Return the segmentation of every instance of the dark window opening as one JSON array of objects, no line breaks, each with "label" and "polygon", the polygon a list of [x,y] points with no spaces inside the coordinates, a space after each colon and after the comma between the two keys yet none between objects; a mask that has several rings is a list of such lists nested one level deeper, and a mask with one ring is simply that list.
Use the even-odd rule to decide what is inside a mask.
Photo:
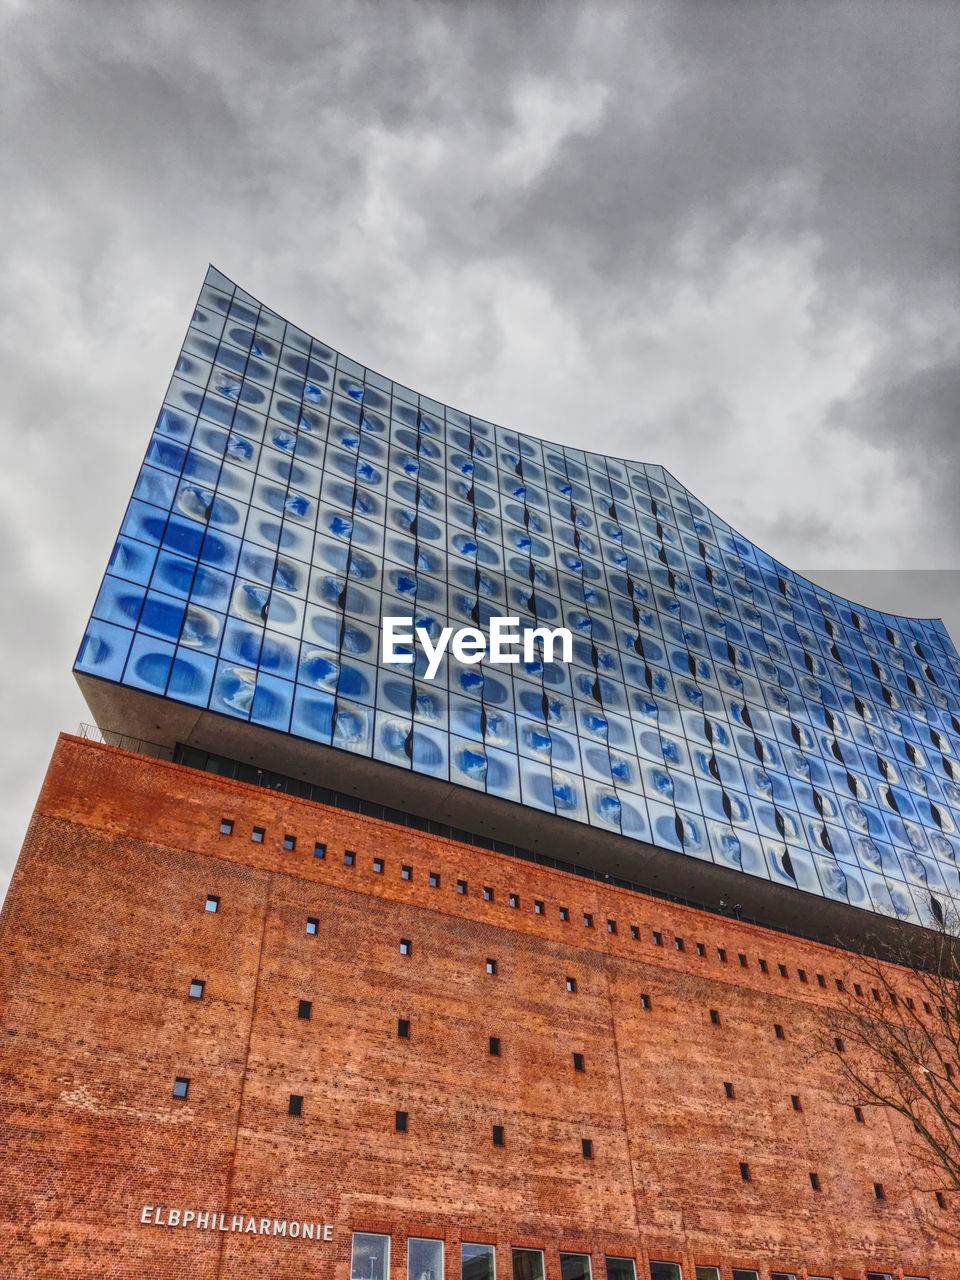
[{"label": "dark window opening", "polygon": [[818,1191],[821,1189],[819,1177],[817,1173],[811,1171],[809,1175],[811,1186],[814,1191]]},{"label": "dark window opening", "polygon": [[289,1095],[288,1110],[288,1115],[300,1117],[302,1113],[303,1096],[292,1094]]},{"label": "dark window opening", "polygon": [[774,1024],[775,1035],[777,1039],[784,1039],[785,1037],[784,1031],[782,1025],[778,1024]]},{"label": "dark window opening", "polygon": [[726,952],[724,948],[718,948],[718,959],[723,963],[727,963],[727,957]]},{"label": "dark window opening", "polygon": [[495,958],[486,958],[486,974],[496,974],[497,970],[497,963]]},{"label": "dark window opening", "polygon": [[397,1038],[410,1039],[410,1020],[401,1018],[397,1022]]},{"label": "dark window opening", "polygon": [[440,874],[437,872],[430,872],[428,877],[429,881],[429,887],[435,888],[440,886]]},{"label": "dark window opening", "polygon": [[654,945],[658,946],[662,946],[662,934],[658,931],[653,931],[653,937]]},{"label": "dark window opening", "polygon": [[254,826],[252,832],[252,837],[251,835],[252,842],[263,843],[265,836],[265,828]]},{"label": "dark window opening", "polygon": [[944,1193],[940,1191],[936,1191],[935,1196],[938,1207],[942,1209],[946,1208],[946,1202]]},{"label": "dark window opening", "polygon": [[617,930],[616,921],[612,919],[607,919],[607,932],[610,934],[616,934]]},{"label": "dark window opening", "polygon": [[500,1041],[498,1037],[491,1036],[489,1039],[489,1054],[492,1056],[500,1056]]},{"label": "dark window opening", "polygon": [[356,853],[352,850],[345,850],[344,855],[344,865],[352,867],[356,862]]},{"label": "dark window opening", "polygon": [[783,963],[778,964],[778,968],[780,975],[784,978],[788,978],[788,972],[787,968]]},{"label": "dark window opening", "polygon": [[559,913],[561,921],[569,921],[569,912],[568,908],[561,906],[559,909]]},{"label": "dark window opening", "polygon": [[862,986],[858,983],[854,983],[854,992],[856,996],[861,997],[862,995]]},{"label": "dark window opening", "polygon": [[704,957],[706,953],[705,945],[701,942],[697,942],[696,945],[697,956]]},{"label": "dark window opening", "polygon": [[411,866],[403,864],[401,868],[401,878],[408,881],[412,880],[413,870]]},{"label": "dark window opening", "polygon": [[492,887],[488,886],[484,886],[483,891],[483,899],[486,901],[494,901],[494,891]]},{"label": "dark window opening", "polygon": [[314,856],[321,859],[325,858],[326,850],[326,845],[322,842],[315,842],[314,852]]},{"label": "dark window opening", "polygon": [[874,1189],[875,1197],[878,1201],[882,1201],[886,1199],[884,1188],[882,1183],[878,1182],[874,1182]]},{"label": "dark window opening", "polygon": [[791,1095],[791,1101],[793,1109],[798,1112],[802,1111],[802,1108],[799,1096],[797,1095]]},{"label": "dark window opening", "polygon": [[395,1112],[395,1128],[396,1132],[406,1132],[408,1125],[408,1112],[399,1110]]},{"label": "dark window opening", "polygon": [[573,1055],[574,1070],[577,1072],[583,1072],[585,1068],[584,1065],[584,1054],[575,1052]]},{"label": "dark window opening", "polygon": [[385,866],[384,858],[380,857],[375,857],[373,860],[373,871],[378,874],[383,874]]},{"label": "dark window opening", "polygon": [[732,1082],[724,1082],[725,1096],[729,1099],[734,1099],[735,1095],[734,1086]]},{"label": "dark window opening", "polygon": [[741,967],[747,967],[747,958],[745,954],[739,952],[738,959]]},{"label": "dark window opening", "polygon": [[283,846],[284,850],[291,851],[295,849],[296,845],[296,836],[289,834],[285,834],[283,838]]},{"label": "dark window opening", "polygon": [[544,914],[544,903],[539,900],[534,900],[534,908],[535,914],[541,915]]},{"label": "dark window opening", "polygon": [[768,968],[767,963],[764,959],[760,958],[758,961],[758,967],[762,973],[768,973]]},{"label": "dark window opening", "polygon": [[492,1126],[492,1136],[493,1146],[502,1147],[505,1145],[504,1138],[504,1130],[503,1126],[497,1125]]},{"label": "dark window opening", "polygon": [[710,1009],[709,1014],[711,1023],[715,1025],[720,1025],[721,1020],[719,1011],[715,1009]]},{"label": "dark window opening", "polygon": [[233,833],[234,827],[234,821],[231,819],[223,818],[221,820],[219,829],[221,834],[229,835]]},{"label": "dark window opening", "polygon": [[464,895],[467,894],[467,881],[463,879],[457,879],[457,892]]},{"label": "dark window opening", "polygon": [[405,939],[400,939],[400,953],[403,955],[408,956],[412,954],[412,944],[411,940]]},{"label": "dark window opening", "polygon": [[818,985],[821,987],[825,987],[826,985],[825,979],[823,974],[818,973],[816,976]]},{"label": "dark window opening", "polygon": [[842,992],[845,991],[845,986],[843,980],[838,978],[834,980],[838,991]]},{"label": "dark window opening", "polygon": [[676,951],[684,951],[684,942],[682,937],[677,937],[675,936],[674,940],[675,946]]},{"label": "dark window opening", "polygon": [[310,1020],[312,1011],[312,1002],[308,1000],[300,999],[298,1005],[298,1019]]},{"label": "dark window opening", "polygon": [[740,1162],[739,1166],[741,1177],[743,1181],[750,1181],[750,1171],[748,1162]]},{"label": "dark window opening", "polygon": [[576,992],[577,988],[576,978],[569,976],[566,979],[566,990],[569,992]]},{"label": "dark window opening", "polygon": [[593,1159],[593,1144],[591,1139],[585,1138],[582,1141],[582,1154],[584,1159]]},{"label": "dark window opening", "polygon": [[518,894],[511,892],[508,897],[508,904],[510,908],[519,908],[520,903]]},{"label": "dark window opening", "polygon": [[800,982],[805,984],[807,981],[807,976],[805,970],[801,969],[798,969],[798,978]]},{"label": "dark window opening", "polygon": [[589,928],[593,928],[593,917],[591,913],[585,912],[583,914],[583,919],[584,927]]},{"label": "dark window opening", "polygon": [[864,1114],[862,1108],[856,1104],[853,1108],[856,1121],[859,1123],[864,1123]]},{"label": "dark window opening", "polygon": [[835,1043],[835,1047],[838,1053],[844,1053],[844,1043],[841,1037],[836,1037],[834,1043]]}]

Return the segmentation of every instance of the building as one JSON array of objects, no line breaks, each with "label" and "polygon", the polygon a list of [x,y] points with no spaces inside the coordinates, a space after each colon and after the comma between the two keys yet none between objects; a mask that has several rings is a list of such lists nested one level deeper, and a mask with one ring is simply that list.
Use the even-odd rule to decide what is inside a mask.
[{"label": "building", "polygon": [[[345,359],[276,316],[211,267],[77,658],[76,673],[104,740],[60,737],[3,911],[1,1122],[15,1175],[0,1188],[3,1276],[251,1279],[312,1275],[352,1280],[680,1280],[960,1277],[960,1250],[890,1116],[845,1104],[815,1048],[827,1009],[856,972],[856,945],[907,921],[921,936],[960,900],[960,660],[940,621],[899,618],[849,604],[796,576],[716,518],[663,469],[548,444],[448,409]],[[520,638],[497,657],[491,642],[503,617]]]}]

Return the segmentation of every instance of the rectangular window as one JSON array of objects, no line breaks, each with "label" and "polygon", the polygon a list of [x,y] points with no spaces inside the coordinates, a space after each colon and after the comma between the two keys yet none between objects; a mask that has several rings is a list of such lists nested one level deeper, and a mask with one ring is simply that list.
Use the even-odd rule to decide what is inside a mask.
[{"label": "rectangular window", "polygon": [[864,1114],[862,1108],[856,1104],[853,1108],[856,1121],[859,1123],[864,1123]]},{"label": "rectangular window", "polygon": [[409,1280],[444,1280],[443,1254],[444,1246],[442,1240],[410,1237],[408,1241],[407,1275]]},{"label": "rectangular window", "polygon": [[[630,930],[631,937],[634,941],[639,939],[639,926],[635,925],[631,925]],[[572,1256],[582,1256],[580,1255],[569,1255]]]},{"label": "rectangular window", "polygon": [[234,823],[232,819],[223,818],[221,820],[219,829],[221,834],[229,835],[233,833]]},{"label": "rectangular window", "polygon": [[574,1052],[573,1057],[574,1070],[577,1072],[584,1072],[584,1056],[582,1053]]},{"label": "rectangular window", "polygon": [[324,860],[326,852],[326,847],[325,843],[317,841],[314,847],[314,857]]},{"label": "rectangular window", "polygon": [[607,932],[611,934],[616,934],[617,930],[616,921],[612,919],[607,919]]},{"label": "rectangular window", "polygon": [[254,826],[252,832],[252,842],[261,843],[264,841],[265,835],[265,828]]},{"label": "rectangular window", "polygon": [[464,879],[457,879],[457,892],[463,895],[467,895],[467,881]]},{"label": "rectangular window", "polygon": [[559,913],[561,921],[569,921],[569,911],[567,907],[560,906]]},{"label": "rectangular window", "polygon": [[186,1098],[189,1092],[190,1078],[182,1077],[176,1077],[172,1095],[176,1098]]},{"label": "rectangular window", "polygon": [[783,1027],[779,1024],[775,1024],[774,1027],[775,1035],[777,1039],[784,1039],[785,1037]]},{"label": "rectangular window", "polygon": [[388,1235],[360,1232],[354,1232],[352,1239],[351,1268],[351,1280],[389,1280],[389,1259],[390,1239]]},{"label": "rectangular window", "polygon": [[373,869],[376,874],[384,874],[385,863],[383,857],[374,857],[373,862]]},{"label": "rectangular window", "polygon": [[484,886],[483,891],[483,899],[486,901],[494,901],[494,891],[492,887],[488,886]]},{"label": "rectangular window", "polygon": [[818,985],[822,988],[826,986],[825,978],[823,974],[818,973],[816,976]]},{"label": "rectangular window", "polygon": [[682,937],[675,937],[674,940],[676,950],[680,951],[684,951],[684,942]]},{"label": "rectangular window", "polygon": [[399,1110],[395,1112],[395,1128],[396,1132],[406,1132],[408,1125],[408,1112]]},{"label": "rectangular window", "polygon": [[486,973],[492,975],[496,974],[497,970],[497,963],[495,958],[486,958]]},{"label": "rectangular window", "polygon": [[344,865],[352,867],[356,862],[356,853],[352,850],[345,850],[344,855]]},{"label": "rectangular window", "polygon": [[592,1280],[590,1254],[560,1252],[561,1271],[560,1280]]},{"label": "rectangular window", "polygon": [[893,1280],[893,1277],[888,1273],[880,1273],[867,1271],[866,1275],[868,1280]]},{"label": "rectangular window", "polygon": [[720,1271],[719,1267],[707,1265],[697,1265],[695,1269],[696,1280],[721,1280]]},{"label": "rectangular window", "polygon": [[410,1038],[410,1021],[407,1019],[398,1019],[397,1024],[397,1034],[398,1038]]},{"label": "rectangular window", "polygon": [[576,979],[571,976],[567,976],[566,981],[566,988],[567,992],[575,993],[577,989]]},{"label": "rectangular window", "polygon": [[885,1200],[885,1193],[882,1182],[874,1182],[874,1188],[875,1198],[879,1201]]},{"label": "rectangular window", "polygon": [[940,1209],[944,1209],[946,1206],[946,1202],[944,1193],[940,1191],[936,1191],[935,1196],[937,1204]]},{"label": "rectangular window", "polygon": [[500,1041],[498,1037],[491,1036],[489,1039],[489,1054],[492,1056],[500,1056]]},{"label": "rectangular window", "polygon": [[511,892],[508,897],[508,904],[510,908],[518,908],[520,904],[519,896],[515,893]]},{"label": "rectangular window", "polygon": [[788,973],[787,966],[782,963],[778,964],[778,969],[781,977],[786,978],[788,977]]},{"label": "rectangular window", "polygon": [[719,1026],[721,1021],[719,1011],[715,1009],[710,1009],[709,1014],[711,1023]]},{"label": "rectangular window", "polygon": [[771,1271],[771,1280],[796,1280],[796,1275],[793,1273],[787,1273],[775,1271]]},{"label": "rectangular window", "polygon": [[636,1280],[636,1270],[634,1258],[615,1257],[607,1255],[605,1259],[605,1264],[607,1280]]},{"label": "rectangular window", "polygon": [[838,1053],[844,1053],[844,1042],[840,1037],[836,1037],[834,1043],[835,1043],[835,1047]]},{"label": "rectangular window", "polygon": [[682,1280],[681,1267],[679,1263],[658,1261],[650,1260],[650,1266],[651,1280]]},{"label": "rectangular window", "polygon": [[412,944],[411,940],[405,939],[400,939],[400,952],[402,955],[409,956],[412,954]]},{"label": "rectangular window", "polygon": [[811,1186],[814,1191],[819,1191],[821,1188],[818,1173],[811,1171],[809,1175]]},{"label": "rectangular window", "polygon": [[798,969],[797,974],[798,978],[800,982],[805,984],[807,981],[807,977],[806,973],[804,969]]},{"label": "rectangular window", "polygon": [[750,1181],[750,1175],[749,1164],[746,1162],[740,1162],[739,1166],[741,1177],[743,1181]]},{"label": "rectangular window", "polygon": [[219,896],[207,895],[205,905],[205,911],[212,913],[216,913],[219,908],[220,900]]},{"label": "rectangular window", "polygon": [[319,923],[319,919],[315,917],[308,917],[306,923],[306,933],[309,935],[315,935],[318,933]]},{"label": "rectangular window", "polygon": [[535,914],[541,915],[544,914],[544,905],[543,901],[535,900],[534,905]]},{"label": "rectangular window", "polygon": [[440,886],[440,874],[437,872],[429,872],[429,887],[436,888]]},{"label": "rectangular window", "polygon": [[658,931],[653,931],[653,941],[655,946],[662,946],[662,934]]},{"label": "rectangular window", "polygon": [[891,1004],[896,1005],[897,1001],[897,994],[891,991],[889,994],[889,999]]},{"label": "rectangular window", "polygon": [[767,973],[768,969],[767,962],[762,958],[758,960],[758,965],[762,973]]},{"label": "rectangular window", "polygon": [[697,942],[696,945],[697,956],[704,957],[706,953],[705,945],[701,942]]},{"label": "rectangular window", "polygon": [[189,991],[189,997],[200,1000],[203,996],[205,985],[205,980],[193,979],[190,984]]},{"label": "rectangular window", "polygon": [[741,967],[747,967],[747,959],[746,955],[742,953],[738,953],[738,959]]},{"label": "rectangular window", "polygon": [[647,993],[641,993],[640,1001],[642,1010],[651,1010],[651,996]]},{"label": "rectangular window", "polygon": [[835,979],[836,986],[838,991],[843,992],[845,988],[843,980],[838,978],[839,979]]},{"label": "rectangular window", "polygon": [[[490,1244],[483,1244],[461,1243],[461,1280],[495,1280],[495,1247]],[[353,1280],[361,1280],[358,1276]]]},{"label": "rectangular window", "polygon": [[291,851],[295,849],[296,845],[296,836],[289,834],[285,834],[283,838],[283,846],[284,850]]},{"label": "rectangular window", "polygon": [[802,1110],[800,1099],[798,1095],[791,1095],[791,1101],[793,1109],[798,1112]]},{"label": "rectangular window", "polygon": [[288,1114],[292,1116],[300,1116],[302,1113],[303,1095],[290,1094],[289,1096],[288,1109]]},{"label": "rectangular window", "polygon": [[301,998],[298,1003],[298,1018],[304,1020],[310,1020],[312,1012],[312,1002]]},{"label": "rectangular window", "polygon": [[862,997],[862,986],[858,983],[854,983],[854,992],[857,997]]},{"label": "rectangular window", "polygon": [[413,870],[411,866],[404,864],[401,868],[401,879],[408,881],[412,880]]},{"label": "rectangular window", "polygon": [[718,958],[721,963],[727,963],[727,957],[725,949],[718,947]]},{"label": "rectangular window", "polygon": [[503,1126],[497,1125],[492,1126],[492,1141],[494,1146],[502,1147],[505,1145],[504,1136],[504,1130]]},{"label": "rectangular window", "polygon": [[543,1252],[537,1249],[525,1248],[512,1248],[512,1272],[513,1280],[544,1280],[544,1269]]},{"label": "rectangular window", "polygon": [[584,1159],[593,1159],[593,1144],[591,1139],[587,1138],[583,1138],[581,1141],[582,1145],[582,1155]]},{"label": "rectangular window", "polygon": [[734,1087],[732,1082],[724,1082],[725,1096],[729,1099],[733,1099],[735,1095]]},{"label": "rectangular window", "polygon": [[733,1280],[759,1280],[757,1271],[750,1269],[732,1268],[732,1274]]},{"label": "rectangular window", "polygon": [[593,917],[591,913],[585,912],[583,914],[583,919],[584,927],[589,928],[593,928]]}]

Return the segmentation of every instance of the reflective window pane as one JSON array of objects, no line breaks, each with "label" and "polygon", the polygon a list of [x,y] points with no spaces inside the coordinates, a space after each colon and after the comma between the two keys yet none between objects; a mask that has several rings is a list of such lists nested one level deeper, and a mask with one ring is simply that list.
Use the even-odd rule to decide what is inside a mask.
[{"label": "reflective window pane", "polygon": [[560,1253],[561,1270],[561,1280],[592,1280],[590,1254],[574,1253]]},{"label": "reflective window pane", "polygon": [[636,1280],[636,1269],[634,1259],[610,1256],[606,1256],[605,1260],[607,1280]]},{"label": "reflective window pane", "polygon": [[407,1280],[443,1280],[443,1242],[440,1240],[410,1237],[408,1243]]},{"label": "reflective window pane", "polygon": [[544,1273],[543,1252],[539,1250],[526,1248],[513,1248],[512,1253],[512,1260],[513,1280],[544,1280]]},{"label": "reflective window pane", "polygon": [[351,1280],[389,1280],[389,1251],[390,1239],[388,1235],[354,1232],[352,1243]]},{"label": "reflective window pane", "polygon": [[495,1280],[495,1249],[493,1245],[464,1243],[461,1246],[461,1280]]}]

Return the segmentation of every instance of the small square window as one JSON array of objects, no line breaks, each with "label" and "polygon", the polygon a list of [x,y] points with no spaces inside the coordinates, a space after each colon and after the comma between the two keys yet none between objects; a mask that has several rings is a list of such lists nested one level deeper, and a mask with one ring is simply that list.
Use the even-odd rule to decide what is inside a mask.
[{"label": "small square window", "polygon": [[440,886],[440,874],[437,872],[430,872],[428,877],[429,883],[429,887],[435,888]]},{"label": "small square window", "polygon": [[559,913],[561,921],[569,921],[569,911],[567,907],[561,906],[559,909]]},{"label": "small square window", "polygon": [[492,1126],[492,1140],[494,1146],[502,1147],[505,1145],[504,1138],[504,1130],[503,1126],[497,1125]]},{"label": "small square window", "polygon": [[569,975],[566,979],[566,988],[567,992],[575,993],[577,989],[576,979]]},{"label": "small square window", "polygon": [[352,850],[345,850],[344,855],[344,865],[346,866],[353,867],[356,863],[356,852]]},{"label": "small square window", "polygon": [[823,974],[818,973],[816,976],[818,985],[822,988],[826,986],[826,982]]},{"label": "small square window", "polygon": [[492,887],[488,886],[484,886],[483,891],[483,899],[486,901],[494,901],[494,891]]},{"label": "small square window", "polygon": [[705,945],[701,942],[696,942],[696,951],[698,956],[704,957],[706,953]]},{"label": "small square window", "polygon": [[378,874],[384,874],[385,862],[382,857],[378,856],[373,858],[373,871]]},{"label": "small square window", "polygon": [[782,1025],[778,1024],[774,1024],[775,1035],[777,1039],[785,1039],[784,1031]]},{"label": "small square window", "polygon": [[809,1175],[811,1186],[814,1191],[818,1191],[821,1189],[819,1177],[817,1173],[811,1171]]},{"label": "small square window", "polygon": [[793,1109],[798,1112],[802,1111],[802,1108],[799,1096],[797,1095],[791,1095],[791,1101]]},{"label": "small square window", "polygon": [[767,962],[763,958],[758,959],[758,964],[759,968],[762,973],[767,973],[768,969]]},{"label": "small square window", "polygon": [[782,963],[778,964],[778,969],[781,977],[786,978],[788,977],[788,973],[787,966]]},{"label": "small square window", "polygon": [[300,999],[298,1003],[298,1018],[304,1020],[310,1020],[312,1011],[312,1002],[308,1000]]},{"label": "small square window", "polygon": [[725,949],[718,947],[718,958],[721,963],[727,963],[727,957]]},{"label": "small square window", "polygon": [[306,923],[306,933],[309,935],[315,935],[318,933],[319,925],[319,919],[315,917],[308,917]]},{"label": "small square window", "polygon": [[807,982],[807,977],[806,973],[804,969],[798,969],[797,974],[798,978],[801,983],[806,984]]},{"label": "small square window", "polygon": [[397,1022],[397,1038],[410,1039],[410,1020],[401,1018]]},{"label": "small square window", "polygon": [[408,1125],[408,1112],[398,1110],[395,1113],[395,1128],[396,1132],[406,1132]]},{"label": "small square window", "polygon": [[662,934],[658,931],[653,931],[653,941],[655,946],[662,946]]},{"label": "small square window", "polygon": [[486,973],[492,975],[496,974],[497,970],[497,964],[496,959],[487,957],[486,962]]},{"label": "small square window", "polygon": [[710,1009],[709,1014],[711,1023],[719,1026],[721,1021],[719,1011],[715,1009]]},{"label": "small square window", "polygon": [[205,907],[205,911],[212,913],[218,912],[219,908],[220,900],[219,896],[209,895],[206,898]]},{"label": "small square window", "polygon": [[400,939],[400,952],[402,955],[409,956],[412,954],[412,944],[411,940],[405,939]]},{"label": "small square window", "polygon": [[252,830],[252,837],[251,835],[252,842],[261,843],[264,841],[265,835],[265,828],[255,826]]},{"label": "small square window", "polygon": [[229,835],[233,833],[234,827],[234,822],[232,819],[225,818],[221,819],[219,829],[221,834]]},{"label": "small square window", "polygon": [[886,1199],[883,1184],[879,1182],[874,1182],[874,1189],[875,1197],[878,1201],[882,1201]]},{"label": "small square window", "polygon": [[205,980],[193,979],[190,984],[189,991],[189,996],[194,999],[202,999],[205,987]]},{"label": "small square window", "polygon": [[457,879],[457,892],[463,895],[467,895],[467,881],[464,879]]},{"label": "small square window", "polygon": [[401,879],[411,882],[413,874],[413,870],[411,866],[405,864],[401,866]]},{"label": "small square window", "polygon": [[534,905],[535,914],[541,915],[544,914],[544,905],[543,901],[535,900]]},{"label": "small square window", "polygon": [[729,1099],[734,1099],[735,1095],[734,1086],[732,1082],[724,1082],[725,1096]]},{"label": "small square window", "polygon": [[674,937],[675,949],[678,951],[684,951],[684,942],[682,937]]},{"label": "small square window", "polygon": [[746,955],[742,953],[738,953],[738,957],[739,963],[741,967],[747,967],[747,959]]},{"label": "small square window", "polygon": [[584,1072],[584,1054],[575,1052],[573,1056],[574,1071],[579,1072]]},{"label": "small square window", "polygon": [[326,847],[325,843],[317,841],[319,842],[315,842],[314,852],[314,856],[321,859],[325,858],[326,851]]},{"label": "small square window", "polygon": [[739,1166],[741,1177],[743,1181],[751,1181],[749,1165],[747,1162],[740,1162]]},{"label": "small square window", "polygon": [[645,1010],[651,1010],[651,999],[650,995],[646,993],[642,993],[640,997],[641,1008]]},{"label": "small square window", "polygon": [[865,1123],[863,1110],[860,1106],[856,1105],[853,1108],[855,1118],[858,1123]]},{"label": "small square window", "polygon": [[283,838],[283,849],[289,851],[295,850],[296,846],[296,836],[291,834],[285,834]]},{"label": "small square window", "polygon": [[583,919],[584,927],[589,928],[593,928],[593,918],[592,913],[584,912],[583,915]]},{"label": "small square window", "polygon": [[610,934],[616,934],[617,930],[616,921],[612,919],[607,919],[607,932]]},{"label": "small square window", "polygon": [[498,1037],[491,1036],[489,1039],[489,1054],[492,1056],[500,1056],[500,1041]]},{"label": "small square window", "polygon": [[172,1095],[176,1098],[187,1098],[190,1084],[190,1079],[185,1077],[176,1077]]},{"label": "small square window", "polygon": [[581,1139],[582,1145],[582,1154],[584,1159],[593,1159],[593,1144],[591,1139],[587,1138]]},{"label": "small square window", "polygon": [[520,904],[519,896],[515,893],[511,892],[508,897],[508,904],[510,908],[518,908]]},{"label": "small square window", "polygon": [[630,933],[633,940],[639,940],[639,926],[631,924],[630,929]]},{"label": "small square window", "polygon": [[292,1116],[298,1117],[302,1115],[303,1096],[292,1094],[289,1095],[288,1114]]}]

